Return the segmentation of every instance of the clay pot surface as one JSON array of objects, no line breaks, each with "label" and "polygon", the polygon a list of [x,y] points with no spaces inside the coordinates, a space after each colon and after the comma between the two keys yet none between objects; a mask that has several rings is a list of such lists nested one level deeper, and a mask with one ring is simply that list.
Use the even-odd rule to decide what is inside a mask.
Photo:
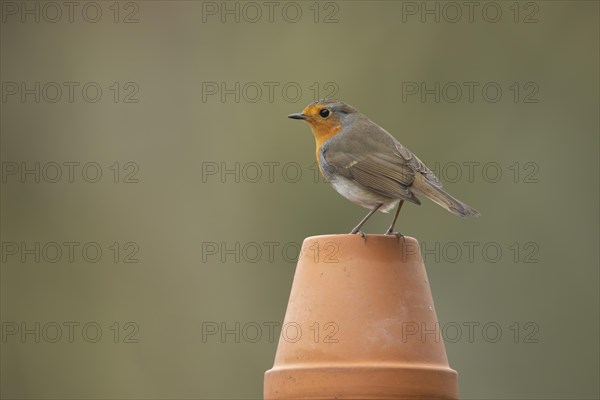
[{"label": "clay pot surface", "polygon": [[264,388],[264,399],[385,399],[412,398],[419,399],[458,398],[457,374],[449,366],[418,241],[410,237],[398,238],[394,236],[367,235],[365,239],[358,235],[325,235],[305,238],[300,253],[273,368],[265,373]]}]

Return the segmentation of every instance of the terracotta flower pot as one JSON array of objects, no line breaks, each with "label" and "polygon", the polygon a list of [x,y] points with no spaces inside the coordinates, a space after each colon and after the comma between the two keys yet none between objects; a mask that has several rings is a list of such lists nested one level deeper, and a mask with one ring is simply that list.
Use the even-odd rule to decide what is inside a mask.
[{"label": "terracotta flower pot", "polygon": [[264,388],[264,399],[395,399],[402,398],[453,399],[458,397],[457,373],[449,367],[418,242],[410,237],[399,239],[393,236],[369,235],[364,239],[358,235],[329,235],[305,238],[299,258],[273,368],[265,373]]}]

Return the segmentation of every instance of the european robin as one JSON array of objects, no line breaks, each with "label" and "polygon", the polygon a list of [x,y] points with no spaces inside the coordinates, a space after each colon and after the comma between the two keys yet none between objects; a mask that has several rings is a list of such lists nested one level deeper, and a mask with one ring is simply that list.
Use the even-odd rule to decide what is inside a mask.
[{"label": "european robin", "polygon": [[397,207],[394,217],[386,235],[396,234],[393,230],[403,203],[407,201],[420,205],[417,195],[425,196],[449,211],[459,216],[480,216],[478,211],[445,192],[440,181],[424,163],[389,133],[353,107],[340,101],[329,99],[325,99],[309,104],[301,113],[289,114],[289,118],[303,120],[309,123],[316,141],[316,157],[321,173],[332,185],[337,192],[357,205],[371,210],[350,233],[359,233],[363,224],[378,210],[386,213]]}]

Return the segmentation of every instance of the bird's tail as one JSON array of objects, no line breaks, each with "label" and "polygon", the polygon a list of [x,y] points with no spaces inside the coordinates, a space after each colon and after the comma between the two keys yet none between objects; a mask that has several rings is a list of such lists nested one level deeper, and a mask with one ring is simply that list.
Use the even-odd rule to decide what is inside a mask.
[{"label": "bird's tail", "polygon": [[425,196],[452,213],[461,217],[470,216],[479,216],[480,214],[476,209],[466,204],[455,198],[440,188],[428,182],[423,178],[421,178],[419,184],[412,186]]}]

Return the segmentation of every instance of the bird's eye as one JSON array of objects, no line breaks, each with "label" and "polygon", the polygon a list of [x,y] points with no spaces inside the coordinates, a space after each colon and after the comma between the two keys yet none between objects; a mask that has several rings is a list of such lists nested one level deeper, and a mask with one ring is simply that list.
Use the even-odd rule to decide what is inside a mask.
[{"label": "bird's eye", "polygon": [[323,109],[319,111],[319,115],[323,118],[326,118],[330,115],[330,111],[327,109]]}]

